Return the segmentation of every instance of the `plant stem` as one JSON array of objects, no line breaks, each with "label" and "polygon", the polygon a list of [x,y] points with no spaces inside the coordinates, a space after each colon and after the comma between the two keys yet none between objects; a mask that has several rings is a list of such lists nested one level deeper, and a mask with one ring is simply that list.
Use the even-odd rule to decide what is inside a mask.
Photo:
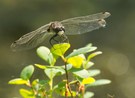
[{"label": "plant stem", "polygon": [[50,79],[50,84],[49,82],[50,87],[50,91],[49,98],[52,98],[52,94],[53,84],[53,79]]},{"label": "plant stem", "polygon": [[73,98],[73,95],[70,87],[68,74],[66,63],[65,61],[65,68],[66,76],[67,84],[66,82],[67,86],[67,87],[71,95],[71,98]]}]

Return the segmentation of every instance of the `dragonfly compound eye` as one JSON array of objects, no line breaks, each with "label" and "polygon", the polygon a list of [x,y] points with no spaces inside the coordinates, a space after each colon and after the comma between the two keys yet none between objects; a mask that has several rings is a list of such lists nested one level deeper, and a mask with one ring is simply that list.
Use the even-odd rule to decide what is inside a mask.
[{"label": "dragonfly compound eye", "polygon": [[57,32],[64,31],[65,33],[65,29],[60,27],[61,28],[58,27],[53,29],[55,31],[53,32],[59,33]]}]

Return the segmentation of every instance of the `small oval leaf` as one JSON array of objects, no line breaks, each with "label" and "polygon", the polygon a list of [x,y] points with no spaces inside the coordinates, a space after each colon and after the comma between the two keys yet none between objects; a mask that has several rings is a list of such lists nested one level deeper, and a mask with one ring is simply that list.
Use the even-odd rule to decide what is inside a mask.
[{"label": "small oval leaf", "polygon": [[83,62],[84,58],[83,58],[80,56],[76,56],[68,58],[68,62],[67,60],[68,63],[73,65],[73,67],[78,68],[80,68]]},{"label": "small oval leaf", "polygon": [[79,55],[80,54],[84,54],[90,52],[91,52],[97,49],[98,48],[90,45],[88,45],[82,48],[77,49],[75,50],[66,57],[67,58]]},{"label": "small oval leaf", "polygon": [[84,78],[82,81],[83,84],[90,84],[95,82],[95,79],[91,77],[87,77],[89,78]]},{"label": "small oval leaf", "polygon": [[93,83],[92,84],[88,84],[87,87],[92,86],[97,86],[109,84],[111,83],[111,80],[105,79],[101,79],[97,80]]},{"label": "small oval leaf", "polygon": [[52,54],[48,48],[43,46],[42,46],[38,48],[37,51],[38,56],[44,60],[48,63],[52,65],[53,65],[55,61]]},{"label": "small oval leaf", "polygon": [[84,67],[86,69],[87,69],[93,66],[95,64],[93,62],[89,61],[88,62],[86,61],[85,60],[83,68]]},{"label": "small oval leaf", "polygon": [[41,69],[46,69],[46,66],[45,65],[35,64],[35,66]]},{"label": "small oval leaf", "polygon": [[22,71],[20,75],[20,77],[25,80],[31,79],[30,78],[32,75],[34,71],[34,69],[33,65],[28,65],[30,66],[26,66]]},{"label": "small oval leaf", "polygon": [[68,43],[59,43],[61,44],[57,44],[53,45],[52,49],[51,50],[52,53],[59,56],[63,56],[68,49],[70,48],[70,44]]},{"label": "small oval leaf", "polygon": [[87,70],[83,69],[81,70],[72,70],[74,75],[75,75],[81,78],[88,78],[90,76]]},{"label": "small oval leaf", "polygon": [[90,59],[98,55],[102,54],[102,52],[101,51],[97,51],[97,52],[92,53],[88,56],[87,61],[88,61],[92,60]]},{"label": "small oval leaf", "polygon": [[101,73],[101,71],[97,69],[92,69],[94,70],[88,70],[88,71],[90,75],[91,77],[92,75],[92,77],[97,75]]},{"label": "small oval leaf", "polygon": [[92,92],[87,92],[84,94],[84,98],[92,98],[94,95],[94,93]]},{"label": "small oval leaf", "polygon": [[10,84],[22,85],[23,84],[28,84],[28,81],[26,80],[21,79],[23,78],[15,78],[17,79],[13,79],[8,82]]},{"label": "small oval leaf", "polygon": [[35,94],[31,91],[29,91],[25,89],[20,89],[20,93],[23,97],[24,98],[37,98],[33,95]]},{"label": "small oval leaf", "polygon": [[61,75],[65,73],[65,70],[61,68],[48,68],[46,69],[45,70],[45,74],[51,79],[57,75],[59,75],[57,74]]}]

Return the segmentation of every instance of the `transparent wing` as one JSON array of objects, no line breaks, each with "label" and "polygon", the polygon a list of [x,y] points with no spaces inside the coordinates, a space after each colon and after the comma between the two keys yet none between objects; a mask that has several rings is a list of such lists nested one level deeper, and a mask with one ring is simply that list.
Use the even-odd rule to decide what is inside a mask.
[{"label": "transparent wing", "polygon": [[[71,35],[80,34],[92,31],[93,30],[97,29],[101,27],[104,27],[106,24],[105,20],[103,19],[109,17],[110,15],[110,13],[106,12],[104,13],[99,13],[91,15],[79,17],[72,18],[61,21],[61,22],[65,28],[66,33],[67,35]],[[12,42],[11,48],[14,50],[20,50],[29,49],[33,48],[37,46],[45,40],[46,38],[47,37],[54,34],[54,33],[47,32],[48,27],[49,29],[50,24],[46,24],[48,25],[45,25],[36,30],[31,32],[24,35],[19,39],[13,43]]]},{"label": "transparent wing", "polygon": [[110,15],[110,13],[106,12],[104,13],[99,13],[91,15],[79,17],[72,18],[65,20],[61,21],[61,22],[65,28],[65,32],[67,35],[71,35],[80,34],[86,33],[99,28],[102,27],[104,27],[106,24],[105,20],[103,19],[109,17]]},{"label": "transparent wing", "polygon": [[16,41],[13,43],[12,43],[11,47],[13,51],[24,50],[33,48],[37,46],[41,43],[49,36],[53,34],[54,33],[51,33],[47,32],[47,30],[49,26],[49,24],[45,25],[36,30],[31,32],[24,35]]}]

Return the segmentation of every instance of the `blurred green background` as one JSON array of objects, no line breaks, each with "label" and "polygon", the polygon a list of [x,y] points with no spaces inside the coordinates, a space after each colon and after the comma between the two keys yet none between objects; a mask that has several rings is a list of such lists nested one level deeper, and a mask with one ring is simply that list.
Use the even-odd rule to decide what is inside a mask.
[{"label": "blurred green background", "polygon": [[[24,34],[36,29],[41,26],[55,20],[61,20],[73,17],[87,15],[95,13],[109,11],[112,15],[106,19],[107,23],[106,28],[102,28],[86,34],[73,36],[69,36],[70,42],[72,44],[72,48],[78,48],[83,46],[89,43],[93,43],[93,45],[98,47],[98,50],[102,50],[103,54],[94,59],[95,64],[95,68],[101,69],[101,75],[97,78],[106,78],[112,80],[112,83],[108,85],[98,87],[90,88],[90,90],[95,92],[94,98],[110,98],[106,95],[114,95],[114,98],[135,98],[135,64],[135,37],[135,0],[0,0],[0,98],[21,98],[18,91],[21,86],[8,85],[8,81],[14,78],[19,77],[19,74],[23,67],[27,65],[37,63],[44,64],[44,62],[37,57],[36,52],[35,54],[36,49],[20,52],[12,52],[10,49],[10,44]],[[49,47],[48,40],[46,40],[45,45]],[[40,76],[40,72],[39,73]]]}]

